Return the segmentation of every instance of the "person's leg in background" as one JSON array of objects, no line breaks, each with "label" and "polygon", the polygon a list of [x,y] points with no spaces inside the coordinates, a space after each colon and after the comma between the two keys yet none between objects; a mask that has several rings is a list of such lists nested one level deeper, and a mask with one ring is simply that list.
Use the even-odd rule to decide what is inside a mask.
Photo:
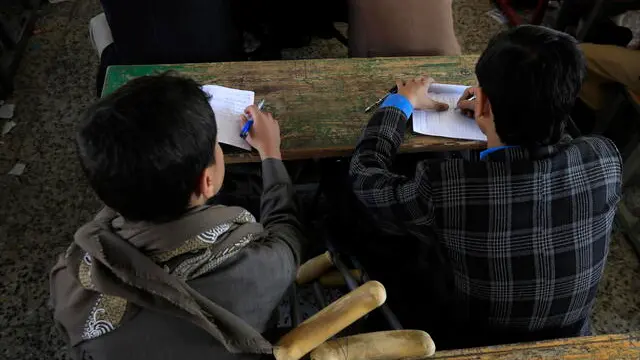
[{"label": "person's leg in background", "polygon": [[[629,42],[624,42],[628,35],[624,28],[617,25],[610,20],[611,17],[622,14],[627,11],[640,9],[640,0],[605,0],[599,14],[586,37],[582,41],[591,43],[610,44],[624,46]],[[596,0],[563,0],[561,7],[556,20],[555,29],[565,32],[576,37],[580,21],[586,19],[596,4]]]},{"label": "person's leg in background", "polygon": [[452,8],[452,0],[349,0],[349,51],[351,57],[407,56],[459,55],[461,51],[454,32]]},{"label": "person's leg in background", "polygon": [[610,19],[608,17],[597,21],[591,28],[585,37],[584,42],[588,43],[608,45],[613,45],[621,47],[626,47],[633,38],[633,33],[630,29],[623,26],[619,26]]},{"label": "person's leg in background", "polygon": [[246,56],[243,51],[243,39],[238,25],[234,20],[232,9],[232,0],[211,0],[207,1],[193,0],[176,1],[160,0],[153,1],[149,0],[128,1],[116,0],[100,0],[114,41],[101,55],[101,67],[96,86],[98,90],[102,88],[102,79],[104,75],[104,69],[110,65],[160,64],[165,63],[191,63],[245,60]]},{"label": "person's leg in background", "polygon": [[587,13],[592,5],[592,1],[568,0],[563,0],[556,20],[555,29],[561,31],[566,32],[573,36],[576,35],[577,30],[580,19]]},{"label": "person's leg in background", "polygon": [[89,25],[90,41],[91,39],[92,46],[100,59],[100,63],[97,75],[96,86],[96,90],[97,98],[101,96],[104,81],[107,67],[110,65],[116,65],[120,63],[115,48],[113,37],[105,13],[100,13],[91,19]]},{"label": "person's leg in background", "polygon": [[135,64],[203,62],[228,61],[240,60],[243,55],[243,41],[238,25],[234,21],[231,0],[213,0],[209,1],[187,0],[178,2],[165,0],[141,1],[101,0],[120,58],[128,63]]},{"label": "person's leg in background", "polygon": [[584,44],[580,45],[587,62],[587,74],[581,90],[579,99],[576,104],[572,113],[572,118],[583,134],[587,134],[591,132],[595,123],[595,114],[604,107],[607,98],[606,85],[617,83],[624,85],[628,90],[635,94],[640,94],[640,51],[611,45]]}]

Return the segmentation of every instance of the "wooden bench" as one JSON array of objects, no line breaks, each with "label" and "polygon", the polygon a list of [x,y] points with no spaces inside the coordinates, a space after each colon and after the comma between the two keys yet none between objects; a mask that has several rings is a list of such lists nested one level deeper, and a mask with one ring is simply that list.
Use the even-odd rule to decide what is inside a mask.
[{"label": "wooden bench", "polygon": [[627,360],[635,360],[640,359],[640,332],[616,335],[606,335],[553,340],[540,342],[517,344],[478,348],[437,352],[431,359],[467,360],[503,359],[507,360],[554,359],[564,359],[579,360],[588,359],[599,360],[604,359]]}]

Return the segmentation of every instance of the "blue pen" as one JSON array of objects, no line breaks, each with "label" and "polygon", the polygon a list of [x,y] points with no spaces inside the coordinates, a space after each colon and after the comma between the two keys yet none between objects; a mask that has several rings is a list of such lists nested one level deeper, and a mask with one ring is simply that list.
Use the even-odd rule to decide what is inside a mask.
[{"label": "blue pen", "polygon": [[[247,137],[252,126],[254,121],[253,118],[249,117],[247,122],[243,127],[240,133],[240,137],[244,139]],[[263,98],[258,104],[257,106],[259,110],[263,110],[262,109],[264,105],[265,101]]]}]

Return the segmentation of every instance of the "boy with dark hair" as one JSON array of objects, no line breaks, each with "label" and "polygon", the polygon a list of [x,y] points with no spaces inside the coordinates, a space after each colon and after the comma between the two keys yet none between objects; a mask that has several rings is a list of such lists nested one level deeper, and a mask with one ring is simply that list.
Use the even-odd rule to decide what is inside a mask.
[{"label": "boy with dark hair", "polygon": [[271,354],[271,345],[261,335],[277,306],[294,279],[304,242],[293,196],[292,185],[281,159],[279,126],[272,116],[252,106],[245,111],[255,122],[247,139],[262,157],[263,192],[261,200],[261,224],[247,211],[238,207],[210,206],[205,204],[221,189],[225,170],[223,153],[216,139],[216,120],[206,95],[195,81],[166,74],[136,78],[90,107],[81,120],[77,143],[80,160],[90,184],[106,206],[93,220],[79,229],[70,247],[51,272],[51,292],[56,324],[66,336],[75,359],[191,359],[230,358],[233,353]]},{"label": "boy with dark hair", "polygon": [[[355,195],[385,233],[406,235],[421,240],[427,250],[423,258],[442,258],[451,280],[452,296],[440,305],[451,305],[449,314],[441,307],[429,314],[428,300],[443,294],[409,290],[419,288],[434,289],[424,279],[428,274],[413,276],[415,283],[402,294],[392,292],[391,278],[377,278],[388,285],[390,306],[396,310],[404,326],[426,328],[441,347],[458,347],[537,340],[589,334],[589,317],[604,268],[614,216],[621,192],[621,158],[611,140],[595,137],[572,138],[565,130],[584,75],[584,59],[574,40],[565,34],[538,26],[520,26],[494,36],[475,67],[480,87],[468,89],[457,106],[474,118],[487,137],[487,148],[478,157],[419,162],[412,178],[396,174],[390,170],[404,135],[407,120],[415,108],[438,109],[443,107],[426,96],[431,81],[423,78],[399,83],[398,94],[390,95],[371,119],[358,144],[351,163],[350,174]],[[395,306],[394,301],[402,302],[411,298],[411,305]]]}]

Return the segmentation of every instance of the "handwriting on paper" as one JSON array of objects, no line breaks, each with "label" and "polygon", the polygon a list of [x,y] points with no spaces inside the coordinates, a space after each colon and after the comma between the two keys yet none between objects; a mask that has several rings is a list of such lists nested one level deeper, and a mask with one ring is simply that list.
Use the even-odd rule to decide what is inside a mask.
[{"label": "handwriting on paper", "polygon": [[449,110],[440,112],[432,111],[415,111],[413,115],[413,131],[420,134],[460,139],[486,141],[486,137],[482,132],[474,120],[463,115],[460,111],[456,109],[457,103],[467,86],[439,84],[433,84],[429,90],[429,95],[432,99],[449,104]]},{"label": "handwriting on paper", "polygon": [[246,108],[254,103],[255,92],[250,91],[234,89],[216,85],[206,85],[202,87],[203,91],[210,96],[209,102],[214,112],[216,120],[218,133],[218,141],[222,143],[238,147],[247,150],[251,150],[250,145],[243,139],[239,135],[242,128],[241,116]]}]

